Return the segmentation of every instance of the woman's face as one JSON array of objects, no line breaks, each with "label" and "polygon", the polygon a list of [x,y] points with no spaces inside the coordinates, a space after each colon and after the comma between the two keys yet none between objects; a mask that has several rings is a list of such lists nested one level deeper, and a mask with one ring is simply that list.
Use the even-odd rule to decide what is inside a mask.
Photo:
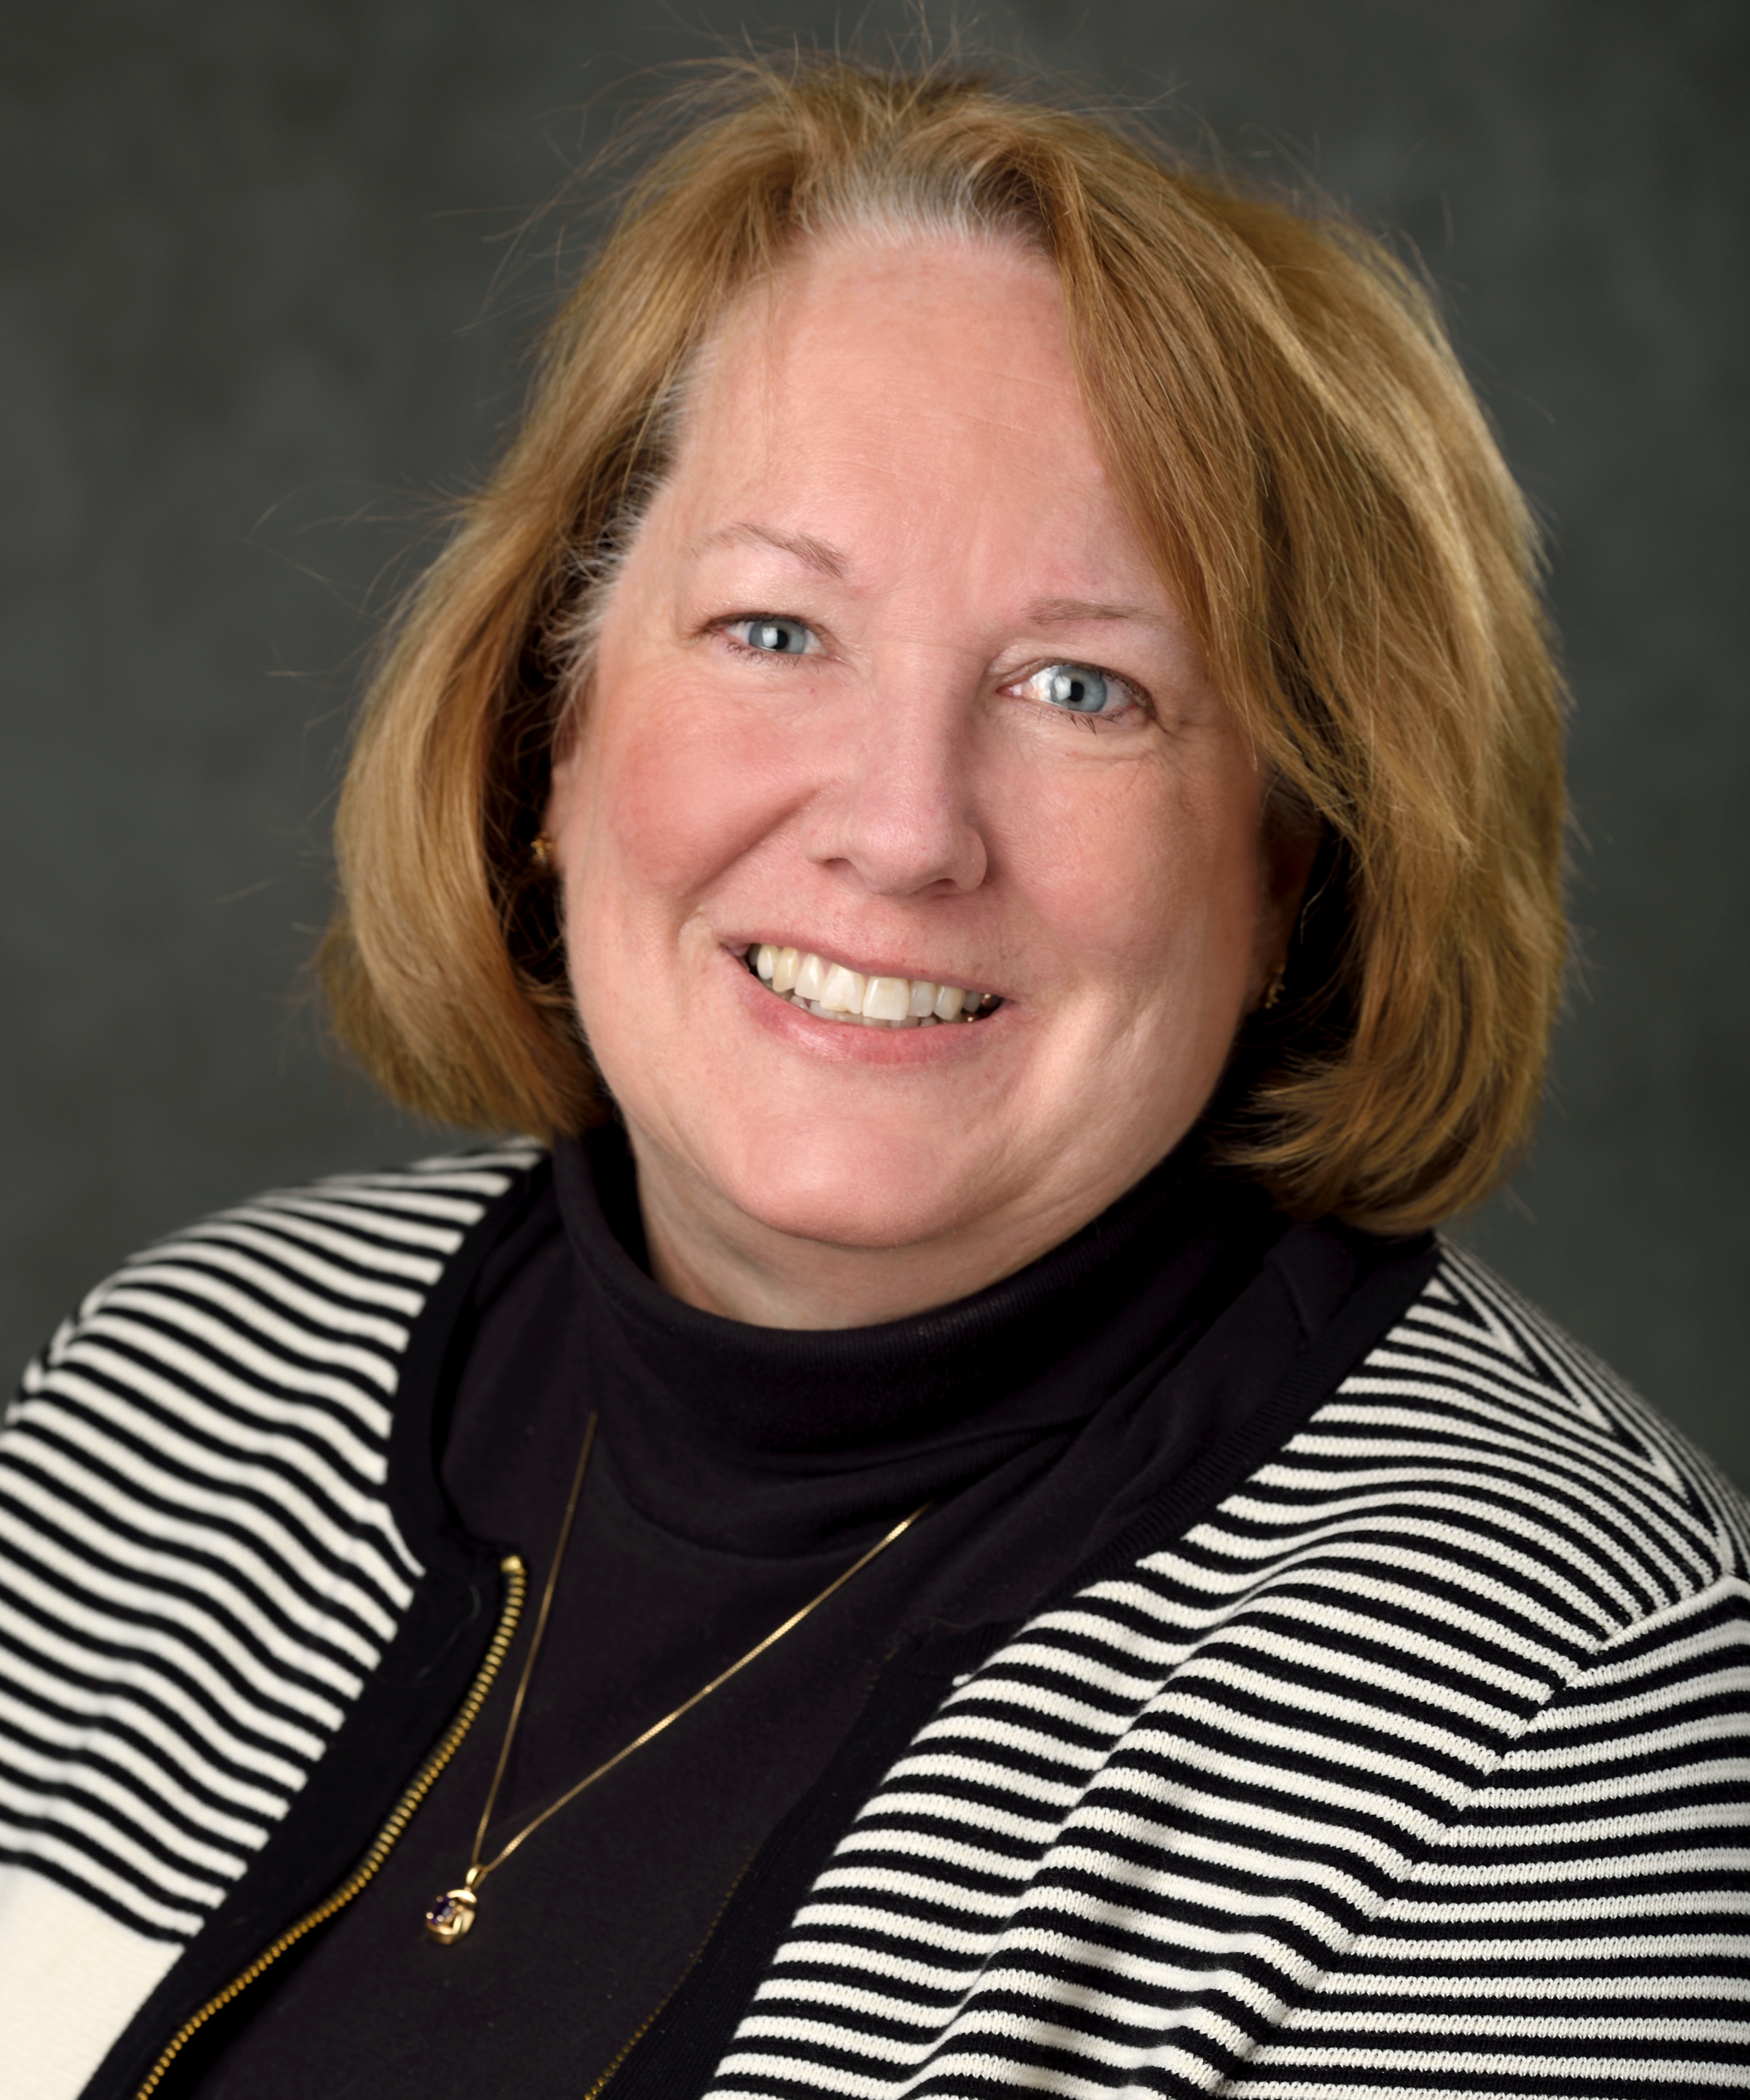
[{"label": "woman's face", "polygon": [[[769,1325],[853,1325],[948,1300],[1020,1266],[1090,1220],[1166,1154],[1197,1119],[1282,946],[1297,885],[1261,849],[1259,768],[1113,489],[1080,395],[1054,274],[1032,255],[946,240],[817,246],[734,312],[694,382],[673,474],[650,506],[606,605],[588,702],[556,775],[548,819],[565,882],[570,972],[588,1040],[632,1135],[657,1276],[692,1303]],[[893,1027],[806,1012],[748,966],[759,948],[796,951],[806,990],[890,1013],[927,1003],[919,985],[995,996],[981,1018]]]}]

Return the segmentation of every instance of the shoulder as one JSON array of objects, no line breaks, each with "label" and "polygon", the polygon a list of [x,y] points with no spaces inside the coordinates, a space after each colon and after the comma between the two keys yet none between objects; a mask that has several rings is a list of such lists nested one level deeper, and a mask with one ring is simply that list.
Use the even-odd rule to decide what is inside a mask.
[{"label": "shoulder", "polygon": [[1733,1484],[1606,1366],[1467,1253],[1447,1246],[1409,1304],[1272,1449],[1179,1531],[1041,1613],[1017,1639],[1031,1670],[1047,1650],[1069,1676],[1143,1681],[1238,1670],[1290,1738],[1315,1710],[1334,1727],[1357,1698],[1390,1739],[1418,1702],[1444,1718],[1475,1697],[1488,1709],[1491,1756],[1550,1697],[1626,1637],[1672,1639],[1694,1610],[1723,1599],[1736,1621],[1750,1622],[1750,1508]]},{"label": "shoulder", "polygon": [[1239,1552],[1255,1572],[1302,1562],[1307,1552],[1363,1555],[1445,1590],[1456,1581],[1548,1625],[1562,1624],[1585,1645],[1603,1640],[1716,1584],[1750,1574],[1750,1505],[1729,1480],[1608,1367],[1467,1252],[1444,1244],[1438,1264],[1415,1300],[1281,1449],[1183,1542],[1182,1551],[1221,1563]]},{"label": "shoulder", "polygon": [[409,1327],[473,1226],[544,1156],[534,1145],[512,1144],[428,1158],[404,1167],[339,1175],[261,1194],[173,1232],[135,1255],[89,1292],[27,1371],[14,1410],[105,1340],[137,1358],[142,1371],[192,1370],[196,1357],[217,1369],[231,1357],[293,1378],[315,1393],[336,1394],[335,1382],[315,1375],[324,1365],[381,1390],[392,1360],[405,1347]]},{"label": "shoulder", "polygon": [[29,1368],[0,1427],[0,1502],[33,1501],[59,1524],[76,1505],[88,1546],[105,1526],[164,1528],[163,1506],[218,1498],[230,1522],[293,1527],[332,1557],[369,1564],[374,1587],[394,1609],[417,1565],[399,1538],[384,1499],[395,1402],[415,1325],[475,1226],[544,1156],[534,1146],[509,1145],[425,1160],[403,1169],[338,1176],[260,1195],[173,1233],[137,1254],[89,1293]]},{"label": "shoulder", "polygon": [[49,1348],[119,1299],[134,1296],[152,1281],[198,1289],[197,1277],[245,1277],[265,1297],[290,1303],[290,1286],[301,1284],[317,1304],[374,1303],[404,1312],[416,1308],[417,1295],[431,1287],[472,1225],[544,1155],[534,1145],[506,1145],[426,1158],[403,1167],[337,1175],[261,1194],[174,1231],[131,1257],[86,1295]]}]

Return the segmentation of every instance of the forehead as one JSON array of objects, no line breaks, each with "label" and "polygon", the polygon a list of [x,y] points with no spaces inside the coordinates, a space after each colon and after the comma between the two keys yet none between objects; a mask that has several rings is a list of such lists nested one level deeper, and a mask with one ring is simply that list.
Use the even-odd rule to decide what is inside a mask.
[{"label": "forehead", "polygon": [[[734,303],[717,331],[700,395],[707,400],[726,391],[744,406],[752,396],[810,398],[822,379],[840,380],[862,369],[910,374],[911,388],[948,405],[995,382],[1000,391],[993,410],[1014,405],[1011,395],[1079,409],[1080,398],[1056,272],[1043,256],[1016,244],[947,235],[908,236],[872,230],[865,236],[809,242]],[[972,363],[945,363],[940,353],[951,347]]]},{"label": "forehead", "polygon": [[746,512],[835,542],[881,528],[928,534],[946,504],[967,517],[1007,512],[1033,521],[1037,536],[1082,546],[1101,566],[1135,557],[1082,396],[1055,271],[1043,258],[1015,245],[947,236],[909,239],[874,235],[811,245],[738,302],[703,357],[690,394],[667,504],[688,536],[709,532]]}]

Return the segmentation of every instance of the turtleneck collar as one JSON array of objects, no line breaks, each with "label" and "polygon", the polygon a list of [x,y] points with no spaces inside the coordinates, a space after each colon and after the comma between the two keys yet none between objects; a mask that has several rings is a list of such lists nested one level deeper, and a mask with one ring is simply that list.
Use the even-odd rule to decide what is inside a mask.
[{"label": "turtleneck collar", "polygon": [[945,1493],[1030,1445],[1062,1442],[1122,1388],[1163,1375],[1285,1226],[1254,1188],[1203,1165],[1201,1143],[1191,1140],[1083,1230],[1016,1273],[967,1298],[904,1320],[839,1330],[790,1330],[748,1326],[695,1309],[663,1291],[646,1271],[633,1164],[623,1131],[611,1125],[560,1146],[554,1160],[555,1189],[588,1317],[604,1447],[624,1493],[653,1520],[701,1542],[760,1554],[818,1546],[875,1528],[909,1504]]}]

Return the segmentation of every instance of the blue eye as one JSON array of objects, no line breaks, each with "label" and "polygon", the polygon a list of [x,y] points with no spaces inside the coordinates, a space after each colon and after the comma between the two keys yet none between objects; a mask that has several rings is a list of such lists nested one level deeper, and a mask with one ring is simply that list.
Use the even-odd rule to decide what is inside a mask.
[{"label": "blue eye", "polygon": [[1134,696],[1122,682],[1090,665],[1071,663],[1049,664],[1025,681],[1020,690],[1063,712],[1082,717],[1102,717],[1117,714],[1133,704]]},{"label": "blue eye", "polygon": [[761,615],[734,622],[730,631],[747,646],[760,652],[777,655],[801,655],[808,652],[813,638],[811,630],[798,620],[780,615]]}]

